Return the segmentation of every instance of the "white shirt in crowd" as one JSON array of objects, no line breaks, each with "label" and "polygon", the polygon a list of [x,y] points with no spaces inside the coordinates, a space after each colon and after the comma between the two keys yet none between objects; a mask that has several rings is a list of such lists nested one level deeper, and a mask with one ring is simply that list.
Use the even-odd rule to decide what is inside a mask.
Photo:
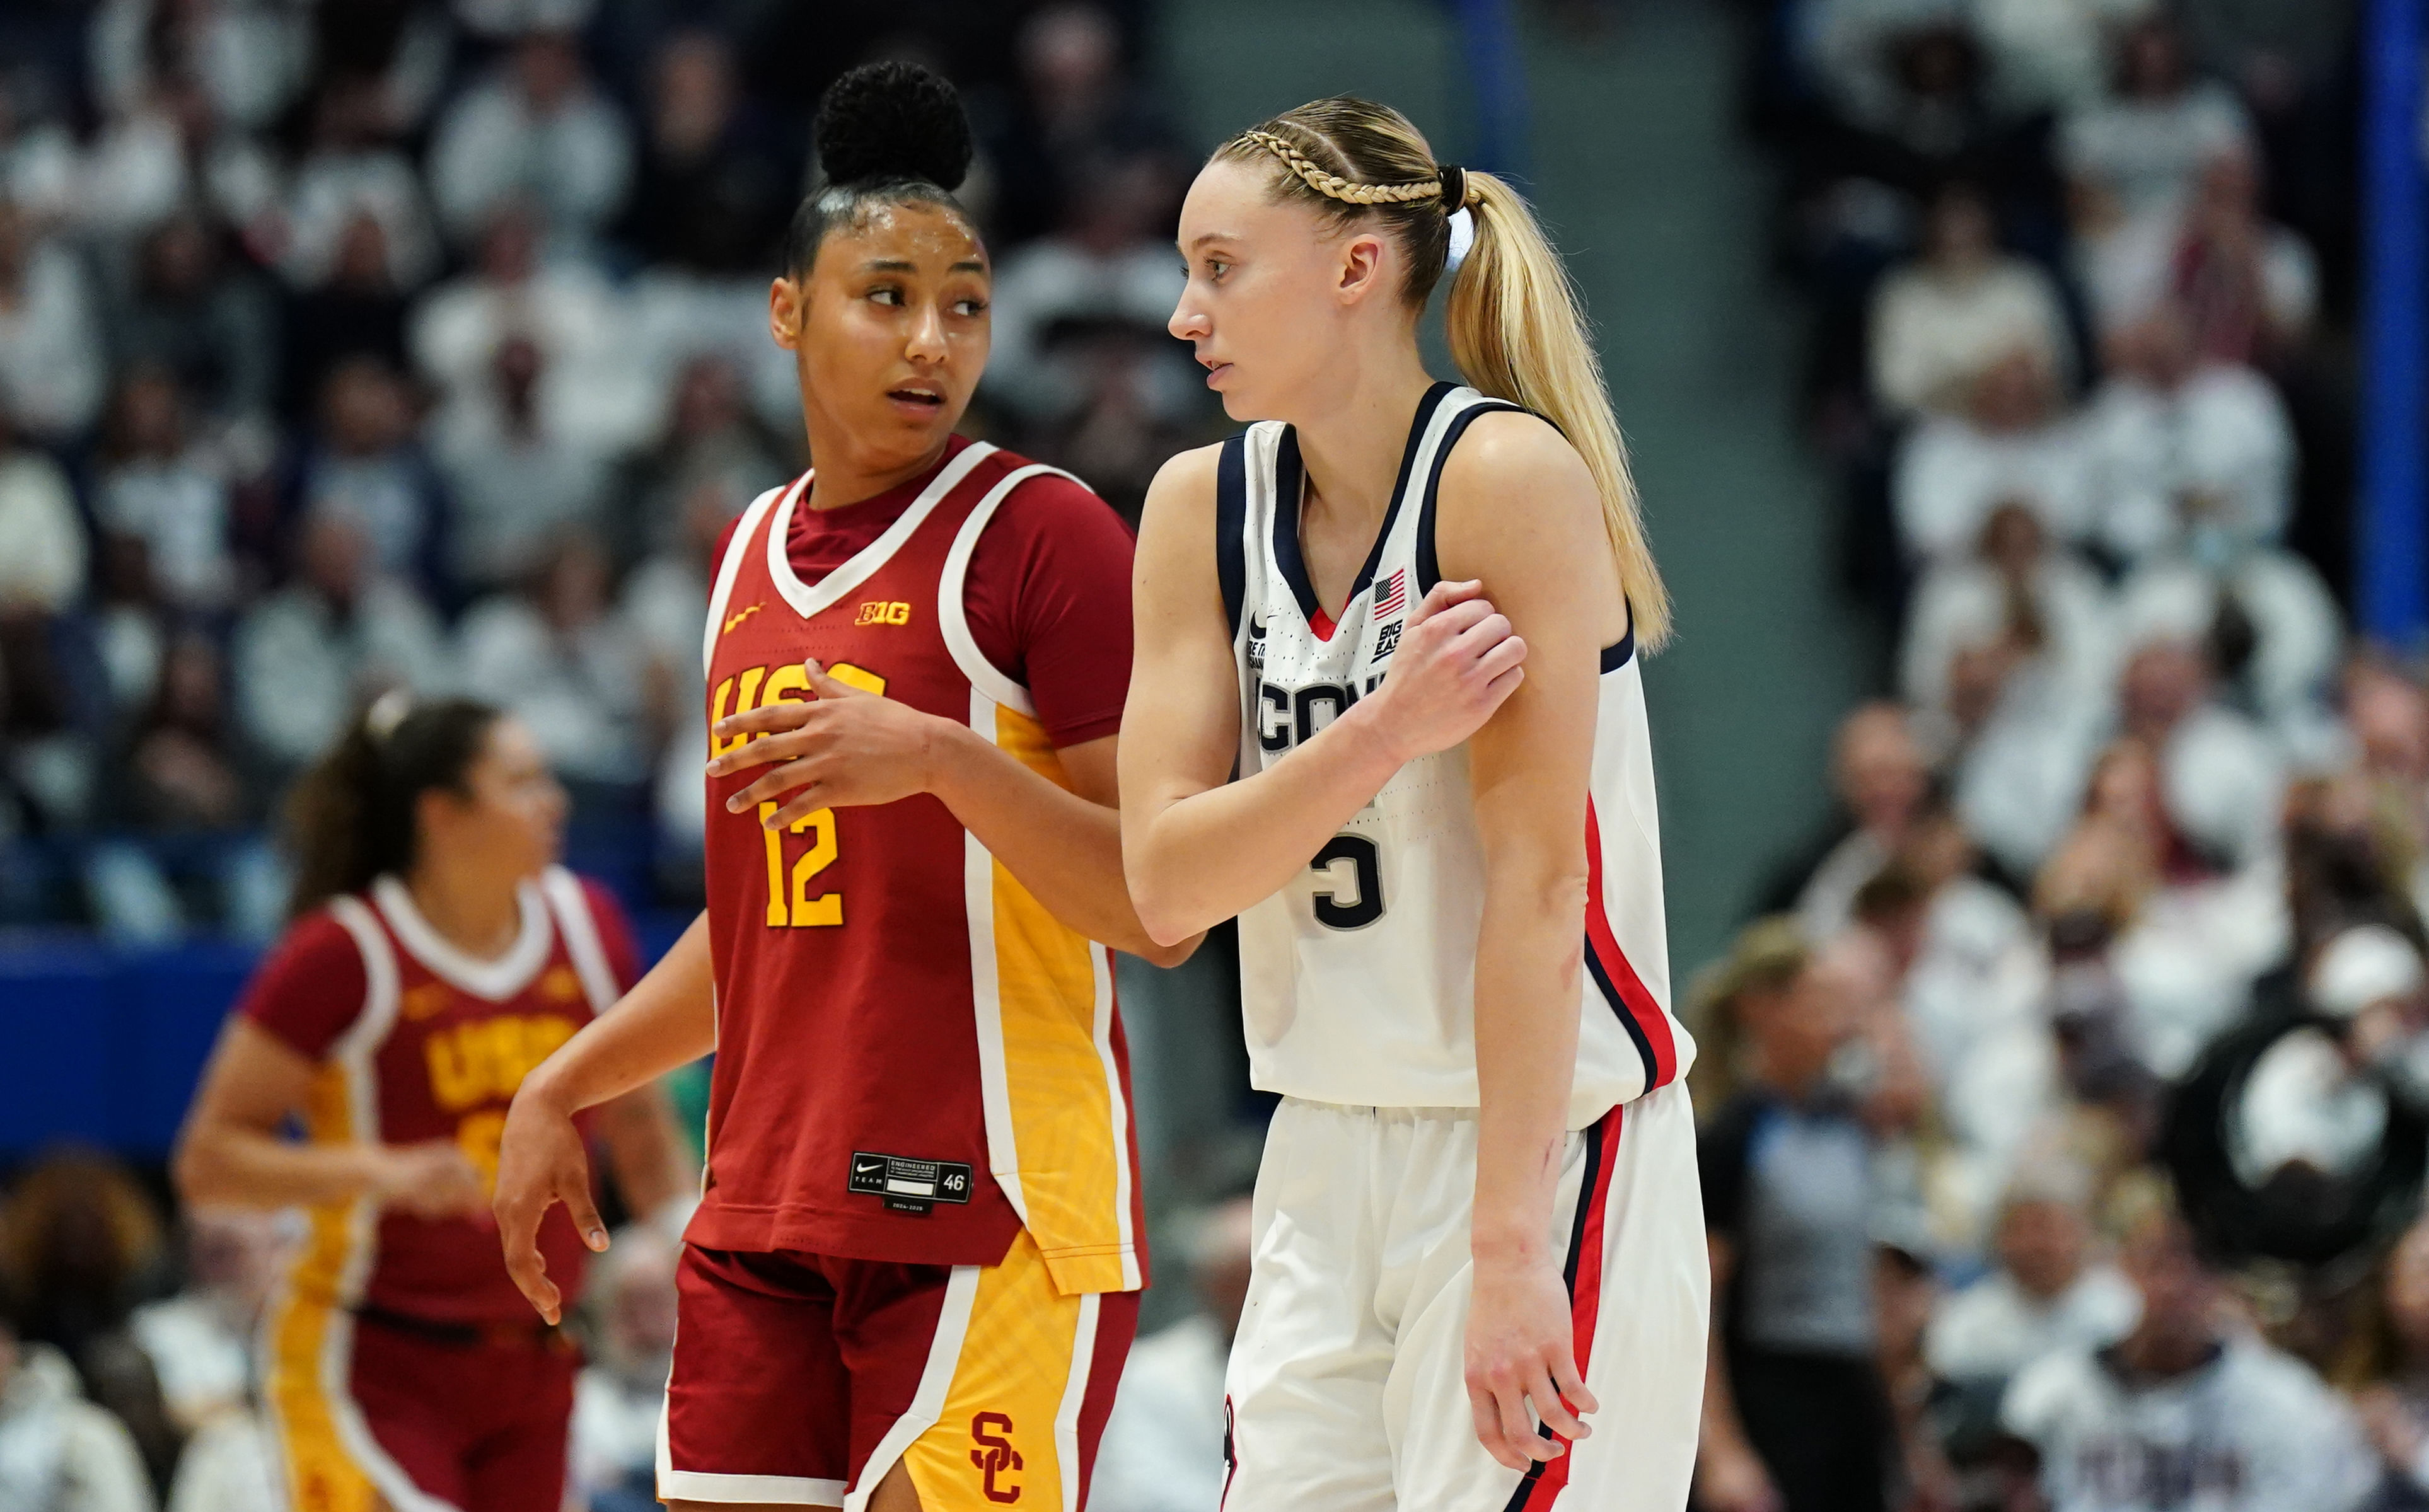
[{"label": "white shirt in crowd", "polygon": [[280,1506],[284,1499],[284,1474],[276,1447],[257,1416],[249,1411],[221,1415],[198,1429],[181,1453],[166,1512],[254,1512]]},{"label": "white shirt in crowd", "polygon": [[[1944,710],[1949,702],[1951,666],[1960,652],[1994,644],[2008,630],[2008,599],[2001,572],[1977,558],[1959,557],[1929,566],[1916,587],[1900,658],[1901,687],[1909,703],[1923,710]],[[2096,573],[2072,553],[2051,551],[2033,567],[2026,590],[2045,639],[2040,656],[2063,696],[2096,701],[2105,699],[2118,671],[2110,594]]]},{"label": "white shirt in crowd", "polygon": [[1228,1345],[1212,1319],[1197,1314],[1137,1343],[1131,1355],[1099,1448],[1090,1504],[1099,1512],[1204,1512],[1220,1503],[1224,1487],[1225,1373]]},{"label": "white shirt in crowd", "polygon": [[153,1512],[156,1502],[132,1437],[116,1417],[84,1399],[76,1374],[65,1357],[48,1346],[19,1344],[16,1367],[0,1390],[0,1507],[11,1512]]},{"label": "white shirt in crowd", "polygon": [[2208,496],[2219,524],[2240,542],[2266,543],[2281,536],[2291,512],[2296,456],[2292,427],[2274,388],[2248,367],[2212,363],[2200,368],[2172,392],[2129,376],[2104,382],[2088,406],[2084,426],[2093,453],[2102,505],[2099,534],[2109,549],[2129,561],[2141,560],[2186,538],[2186,527],[2177,501],[2186,494]]},{"label": "white shirt in crowd", "polygon": [[2335,600],[2310,563],[2288,551],[2264,548],[2247,551],[2215,569],[2177,556],[2156,560],[2142,567],[2122,586],[2117,619],[2120,642],[2139,646],[2156,639],[2200,640],[2217,621],[2225,593],[2231,591],[2256,636],[2246,674],[2260,712],[2293,755],[2320,755],[2321,727],[2331,723],[2323,709],[2342,651],[2342,624]]},{"label": "white shirt in crowd", "polygon": [[235,590],[235,564],[228,546],[229,491],[226,480],[201,449],[191,449],[172,460],[137,460],[111,468],[100,480],[94,510],[104,529],[145,541],[152,576],[170,600],[189,608],[216,608]]},{"label": "white shirt in crowd", "polygon": [[2204,1367],[2158,1383],[2130,1383],[2089,1350],[2049,1355],[2026,1369],[2007,1392],[2002,1413],[2007,1428],[2040,1450],[2043,1490],[2054,1512],[2340,1512],[2358,1504],[2376,1481],[2378,1464],[2345,1406],[2305,1365],[2256,1339],[2237,1339]]},{"label": "white shirt in crowd", "polygon": [[26,607],[53,613],[66,609],[83,591],[88,556],[83,529],[64,473],[53,460],[38,452],[0,452],[0,539],[8,548],[0,556],[0,613]]},{"label": "white shirt in crowd", "polygon": [[570,1432],[570,1487],[581,1498],[631,1484],[653,1471],[658,1422],[666,1401],[666,1370],[626,1373],[594,1363],[585,1367],[576,1379]]},{"label": "white shirt in crowd", "polygon": [[0,306],[0,400],[20,427],[44,439],[61,438],[87,427],[99,412],[104,387],[103,349],[89,280],[74,254],[58,241],[48,239],[27,252],[18,297]]},{"label": "white shirt in crowd", "polygon": [[2062,121],[2055,146],[2059,165],[2070,176],[2093,182],[2113,193],[2128,217],[2173,212],[2183,204],[2202,169],[2215,156],[2249,145],[2252,132],[2245,110],[2230,90],[2206,79],[2165,100],[2110,97],[2072,113]]},{"label": "white shirt in crowd", "polygon": [[2010,1377],[2044,1356],[2062,1351],[2081,1353],[2103,1349],[2130,1332],[2140,1314],[2140,1298],[2129,1282],[2112,1265],[2088,1265],[2073,1284],[2051,1299],[2030,1295],[2004,1270],[1996,1271],[1946,1299],[1938,1308],[1925,1335],[1925,1353],[1935,1373],[1951,1380]]},{"label": "white shirt in crowd", "polygon": [[1164,247],[1135,242],[1100,256],[1069,238],[1048,238],[1009,254],[997,274],[993,297],[993,337],[985,384],[990,396],[1032,419],[1061,419],[1074,412],[1086,401],[1085,377],[1045,349],[1049,330],[1058,319],[1105,319],[1130,321],[1150,329],[1161,329],[1180,293],[1184,277]]},{"label": "white shirt in crowd", "polygon": [[614,107],[587,86],[579,84],[558,110],[537,115],[506,74],[502,73],[468,90],[447,108],[437,126],[428,159],[429,184],[444,224],[459,239],[472,237],[494,208],[519,195],[531,199],[554,231],[582,235],[596,230],[622,203],[633,171],[633,153],[627,126]]},{"label": "white shirt in crowd", "polygon": [[2020,350],[2033,353],[2050,372],[2064,373],[2072,367],[2070,341],[2056,287],[2046,272],[2024,258],[2001,257],[1976,272],[1956,276],[1920,262],[1900,269],[1883,281],[1871,315],[1872,378],[1875,398],[1888,412],[1900,416],[1960,403],[1963,386],[1998,360]]},{"label": "white shirt in crowd", "polygon": [[636,727],[646,663],[639,646],[620,623],[606,618],[560,637],[532,605],[517,596],[500,594],[473,606],[457,631],[460,664],[467,691],[511,712],[530,729],[559,772],[576,780],[630,783],[645,777]]},{"label": "white shirt in crowd", "polygon": [[1933,416],[1917,427],[1900,451],[1892,478],[1892,501],[1900,538],[1910,557],[1937,559],[1970,553],[1992,511],[2012,499],[2030,507],[2052,542],[2082,540],[2092,529],[2096,505],[2095,475],[2079,423],[2067,418],[2021,433],[1994,435],[1958,416]]},{"label": "white shirt in crowd", "polygon": [[362,588],[351,614],[341,623],[329,601],[302,583],[270,594],[246,613],[234,636],[232,668],[238,710],[247,735],[266,752],[286,764],[306,764],[328,748],[367,690],[399,684],[427,694],[443,685],[449,673],[444,633],[434,613],[417,594],[391,580],[374,579]]}]

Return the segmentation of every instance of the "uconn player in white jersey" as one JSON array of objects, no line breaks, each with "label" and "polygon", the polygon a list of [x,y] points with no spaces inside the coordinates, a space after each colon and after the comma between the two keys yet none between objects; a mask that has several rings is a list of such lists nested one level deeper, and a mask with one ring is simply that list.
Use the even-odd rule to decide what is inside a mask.
[{"label": "uconn player in white jersey", "polygon": [[[1668,602],[1645,546],[1616,429],[1562,269],[1516,193],[1489,175],[1439,166],[1415,128],[1389,108],[1345,97],[1296,108],[1220,148],[1192,186],[1180,224],[1190,280],[1172,320],[1247,434],[1168,463],[1148,496],[1137,556],[1137,649],[1121,755],[1126,869],[1147,931],[1175,941],[1238,914],[1247,1031],[1256,1084],[1281,1094],[1258,1183],[1254,1276],[1227,1377],[1231,1508],[1677,1511],[1688,1495],[1704,1372],[1709,1280],[1684,1073],[1694,1045],[1670,1013],[1655,801],[1638,659],[1667,632]],[[1461,241],[1446,313],[1454,358],[1473,387],[1434,383],[1419,358],[1417,318]]]}]

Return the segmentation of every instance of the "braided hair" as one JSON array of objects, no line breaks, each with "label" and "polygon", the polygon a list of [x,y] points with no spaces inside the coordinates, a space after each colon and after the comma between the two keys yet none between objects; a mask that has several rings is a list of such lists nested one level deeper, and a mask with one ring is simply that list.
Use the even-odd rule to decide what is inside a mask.
[{"label": "braided hair", "polygon": [[915,63],[888,61],[861,65],[841,75],[822,95],[813,128],[822,181],[798,205],[785,243],[785,272],[797,278],[809,272],[824,237],[838,226],[857,226],[869,212],[882,206],[918,204],[939,205],[967,223],[968,214],[952,193],[966,179],[974,153],[972,134],[959,96],[952,84],[932,70]]},{"label": "braided hair", "polygon": [[[1471,386],[1539,414],[1562,432],[1594,476],[1639,646],[1658,649],[1671,632],[1671,600],[1651,553],[1627,454],[1574,285],[1522,196],[1495,174],[1439,163],[1416,125],[1394,108],[1352,96],[1335,96],[1307,104],[1268,120],[1218,147],[1211,159],[1269,169],[1275,198],[1303,203],[1339,229],[1372,222],[1399,248],[1406,269],[1403,298],[1412,309],[1421,309],[1447,271],[1452,276],[1445,320],[1453,360]],[[1464,209],[1472,220],[1472,248],[1452,271],[1453,218]]]}]

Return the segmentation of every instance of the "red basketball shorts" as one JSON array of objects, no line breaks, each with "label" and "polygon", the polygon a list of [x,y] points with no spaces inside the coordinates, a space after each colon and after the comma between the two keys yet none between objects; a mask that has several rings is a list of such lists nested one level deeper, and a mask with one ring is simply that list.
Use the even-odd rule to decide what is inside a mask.
[{"label": "red basketball shorts", "polygon": [[678,1273],[678,1336],[657,1455],[657,1493],[669,1501],[860,1508],[899,1460],[909,1471],[926,1512],[1077,1512],[1137,1322],[1138,1293],[1060,1294],[1032,1239],[1023,1231],[997,1267],[905,1265],[788,1253],[719,1252],[686,1245]]}]

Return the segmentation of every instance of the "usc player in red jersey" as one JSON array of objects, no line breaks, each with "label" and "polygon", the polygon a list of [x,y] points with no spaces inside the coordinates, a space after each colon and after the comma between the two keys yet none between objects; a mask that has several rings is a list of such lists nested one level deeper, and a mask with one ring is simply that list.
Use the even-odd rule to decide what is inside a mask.
[{"label": "usc player in red jersey", "polygon": [[670,1507],[1077,1508],[1132,1332],[1145,1269],[1126,1058],[1107,945],[1174,962],[1196,942],[1160,948],[1139,928],[1120,867],[1115,750],[1130,663],[1129,531],[1078,481],[954,433],[988,352],[989,260],[951,193],[971,158],[968,129],[951,87],[925,69],[881,63],[849,73],[822,101],[816,131],[827,184],[801,206],[770,302],[771,335],[796,357],[814,471],[756,500],[727,537],[703,646],[712,728],[706,913],[636,989],[534,1073],[514,1103],[502,1153],[497,1208],[509,1266],[546,1318],[558,1315],[557,1261],[531,1241],[541,1213],[560,1200],[599,1245],[575,1112],[715,1049],[705,1189],[680,1262],[677,1343],[658,1454],[658,1492]]},{"label": "usc player in red jersey", "polygon": [[[561,1503],[576,1358],[570,1341],[533,1318],[498,1256],[488,1196],[508,1102],[526,1074],[636,978],[638,958],[620,912],[603,892],[554,864],[566,800],[529,731],[487,705],[459,698],[412,705],[393,694],[372,708],[298,787],[290,815],[302,859],[293,922],[223,1030],[179,1142],[174,1175],[189,1203],[305,1208],[310,1228],[265,1323],[264,1392],[292,1512],[527,1512]],[[636,1088],[598,1119],[627,1206],[645,1214],[683,1196],[689,1179],[662,1098]],[[561,1214],[538,1237],[570,1288],[578,1283],[583,1244]],[[281,1137],[291,1119],[306,1138]]]}]

